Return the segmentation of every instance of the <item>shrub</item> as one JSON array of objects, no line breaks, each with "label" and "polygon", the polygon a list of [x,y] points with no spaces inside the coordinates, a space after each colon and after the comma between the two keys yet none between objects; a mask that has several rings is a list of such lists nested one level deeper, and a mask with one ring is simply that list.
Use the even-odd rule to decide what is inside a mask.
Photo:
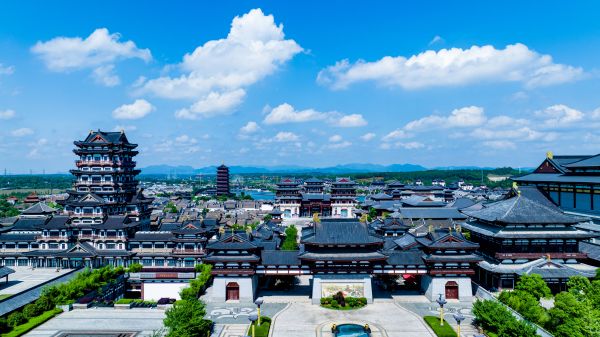
[{"label": "shrub", "polygon": [[10,328],[5,318],[0,318],[0,333],[3,333],[9,331]]},{"label": "shrub", "polygon": [[332,299],[330,303],[330,306],[333,308],[337,308],[335,309],[339,308],[339,305],[337,301],[338,300]]},{"label": "shrub", "polygon": [[160,298],[157,303],[157,304],[162,305],[169,304],[173,304],[175,301],[175,299],[171,298]]},{"label": "shrub", "polygon": [[504,337],[532,337],[536,336],[536,329],[530,324],[519,320],[511,314],[509,310],[500,303],[492,300],[477,300],[473,306],[473,314],[475,315],[477,323],[481,325],[486,330]]},{"label": "shrub", "polygon": [[141,264],[137,263],[134,263],[130,265],[128,269],[128,272],[133,273],[137,273],[141,271],[143,267]]},{"label": "shrub", "polygon": [[23,313],[19,312],[13,312],[8,316],[7,321],[8,325],[14,328],[15,327],[24,323],[27,322],[27,319]]},{"label": "shrub", "polygon": [[337,301],[337,302],[341,307],[345,307],[346,305],[345,299],[343,293],[344,292],[338,291],[333,297],[333,299]]},{"label": "shrub", "polygon": [[356,307],[358,304],[358,300],[356,298],[352,297],[347,297],[346,296],[345,301],[347,305],[347,306],[352,307]]},{"label": "shrub", "polygon": [[47,321],[56,315],[62,312],[62,309],[56,309],[49,310],[44,312],[40,315],[29,320],[29,321],[17,326],[11,331],[1,336],[5,337],[16,337],[21,336],[25,334],[29,331],[33,329]]},{"label": "shrub", "polygon": [[39,315],[44,311],[43,307],[39,306],[35,304],[31,303],[32,304],[28,304],[24,307],[23,312],[24,316],[29,319],[35,317]]},{"label": "shrub", "polygon": [[362,306],[368,305],[367,304],[367,298],[365,297],[361,297],[357,299],[359,304]]},{"label": "shrub", "polygon": [[330,297],[322,297],[320,300],[321,305],[327,305],[331,303],[332,298]]}]

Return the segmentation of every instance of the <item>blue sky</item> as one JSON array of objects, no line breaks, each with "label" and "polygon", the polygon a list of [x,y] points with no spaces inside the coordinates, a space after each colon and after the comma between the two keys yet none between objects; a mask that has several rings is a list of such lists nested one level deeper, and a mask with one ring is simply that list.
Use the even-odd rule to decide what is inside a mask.
[{"label": "blue sky", "polygon": [[398,2],[328,1],[276,2],[230,1],[216,7],[207,2],[127,2],[107,1],[77,5],[67,2],[10,1],[0,4],[0,168],[13,172],[64,172],[73,166],[72,140],[84,138],[90,129],[116,130],[125,129],[131,141],[140,144],[139,166],[158,164],[205,166],[223,162],[233,165],[287,165],[322,166],[356,162],[388,164],[413,163],[430,167],[466,165],[530,167],[540,162],[547,150],[562,154],[596,154],[600,148],[600,101],[599,96],[600,4],[589,2],[470,2]]}]

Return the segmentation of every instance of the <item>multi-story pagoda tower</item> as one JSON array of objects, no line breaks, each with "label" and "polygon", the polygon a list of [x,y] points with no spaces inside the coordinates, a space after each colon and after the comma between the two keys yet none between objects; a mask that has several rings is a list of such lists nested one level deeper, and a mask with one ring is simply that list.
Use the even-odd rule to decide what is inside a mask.
[{"label": "multi-story pagoda tower", "polygon": [[332,211],[333,217],[350,218],[354,216],[354,210],[357,204],[356,197],[356,183],[349,178],[337,178],[335,182],[332,183],[331,190],[331,195]]},{"label": "multi-story pagoda tower", "polygon": [[73,142],[76,147],[73,151],[78,157],[75,163],[77,167],[70,171],[76,179],[72,190],[68,190],[69,196],[63,203],[65,212],[70,216],[72,224],[94,224],[103,223],[107,215],[125,215],[140,223],[143,229],[149,222],[151,200],[143,196],[142,191],[137,188],[139,183],[135,178],[141,171],[135,168],[136,163],[133,159],[139,153],[134,149],[138,146],[129,142],[124,132],[104,132],[99,130],[90,132],[85,140]]},{"label": "multi-story pagoda tower", "polygon": [[229,196],[230,194],[229,168],[223,164],[217,168],[216,186],[217,190],[217,196]]}]

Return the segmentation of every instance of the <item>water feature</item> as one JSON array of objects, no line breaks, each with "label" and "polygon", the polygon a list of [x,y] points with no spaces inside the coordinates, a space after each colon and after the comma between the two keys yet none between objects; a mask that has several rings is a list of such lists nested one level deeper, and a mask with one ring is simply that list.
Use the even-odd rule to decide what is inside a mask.
[{"label": "water feature", "polygon": [[337,326],[337,331],[335,335],[337,337],[368,337],[371,335],[367,332],[366,332],[364,327],[360,325],[354,324],[344,324]]}]

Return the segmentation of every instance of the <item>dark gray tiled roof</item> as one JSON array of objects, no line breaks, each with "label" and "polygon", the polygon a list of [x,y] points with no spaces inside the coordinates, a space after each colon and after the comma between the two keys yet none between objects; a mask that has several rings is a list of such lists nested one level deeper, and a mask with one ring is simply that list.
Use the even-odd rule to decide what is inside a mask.
[{"label": "dark gray tiled roof", "polygon": [[588,219],[585,218],[566,214],[557,207],[553,207],[522,195],[518,195],[508,199],[489,204],[484,209],[473,211],[463,211],[464,214],[474,218],[489,222],[494,222],[510,224],[543,224],[547,223],[558,224],[574,224]]},{"label": "dark gray tiled roof", "polygon": [[321,222],[313,223],[313,227],[305,230],[306,235],[302,239],[302,243],[321,244],[329,244],[333,245],[342,244],[360,244],[383,243],[382,239],[370,233],[367,225],[366,224],[354,219],[323,219]]},{"label": "dark gray tiled roof", "polygon": [[346,250],[327,250],[329,251],[317,252],[308,251],[300,254],[298,258],[302,259],[318,261],[362,261],[377,260],[381,260],[387,257],[381,253],[369,251],[361,252],[355,252],[357,251],[349,252]]},{"label": "dark gray tiled roof", "polygon": [[69,221],[69,217],[67,216],[55,215],[43,226],[43,229],[66,229]]},{"label": "dark gray tiled roof", "polygon": [[580,242],[579,245],[579,250],[582,252],[587,254],[589,258],[594,260],[600,262],[600,245],[586,242]]},{"label": "dark gray tiled roof", "polygon": [[43,227],[47,220],[47,217],[37,217],[33,218],[25,217],[20,217],[10,230],[17,231],[32,231],[38,230]]},{"label": "dark gray tiled roof", "polygon": [[512,178],[512,180],[519,182],[543,182],[566,183],[575,183],[600,184],[600,176],[575,176],[560,174],[531,173],[520,177]]},{"label": "dark gray tiled roof", "polygon": [[16,272],[12,269],[7,267],[0,267],[0,278],[3,278],[10,274],[14,273]]},{"label": "dark gray tiled roof", "polygon": [[597,155],[593,156],[592,156],[588,158],[564,165],[566,167],[570,169],[598,167],[600,167],[600,154]]},{"label": "dark gray tiled roof", "polygon": [[174,235],[170,232],[160,231],[151,232],[149,231],[145,231],[143,232],[139,231],[135,233],[134,237],[129,240],[132,241],[170,241],[174,239]]},{"label": "dark gray tiled roof", "polygon": [[446,207],[433,207],[429,208],[423,207],[404,207],[399,209],[399,213],[400,212],[404,218],[417,219],[466,219],[467,217],[459,212],[456,208]]},{"label": "dark gray tiled roof", "polygon": [[39,202],[26,209],[22,212],[22,214],[29,215],[34,215],[38,214],[42,215],[46,214],[50,214],[56,211],[58,211],[57,210],[53,208],[42,202]]},{"label": "dark gray tiled roof", "polygon": [[407,251],[390,251],[384,253],[388,256],[387,261],[387,265],[410,265],[421,266],[426,265],[422,258],[422,252],[419,250],[409,250]]},{"label": "dark gray tiled roof", "polygon": [[300,252],[296,251],[292,251],[272,250],[264,250],[261,255],[261,259],[262,259],[261,263],[264,265],[277,265],[275,266],[284,265],[300,265],[300,261],[298,257]]}]

